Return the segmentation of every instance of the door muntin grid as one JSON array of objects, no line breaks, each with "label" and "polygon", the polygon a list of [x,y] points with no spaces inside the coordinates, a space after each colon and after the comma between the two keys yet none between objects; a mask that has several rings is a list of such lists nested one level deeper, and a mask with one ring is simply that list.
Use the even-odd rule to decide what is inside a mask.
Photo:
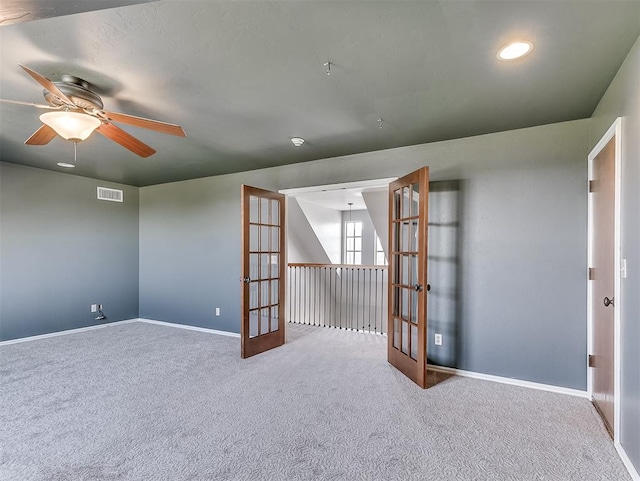
[{"label": "door muntin grid", "polygon": [[279,330],[279,321],[280,317],[279,302],[281,285],[280,280],[281,250],[280,241],[281,237],[280,200],[250,195],[249,202],[249,338],[256,338]]},{"label": "door muntin grid", "polygon": [[394,291],[392,312],[393,326],[393,347],[412,359],[418,361],[418,301],[419,295],[418,288],[420,276],[419,265],[419,183],[414,183],[409,186],[405,186],[394,191],[393,199],[392,226],[392,245],[391,250],[393,258],[392,287]]}]

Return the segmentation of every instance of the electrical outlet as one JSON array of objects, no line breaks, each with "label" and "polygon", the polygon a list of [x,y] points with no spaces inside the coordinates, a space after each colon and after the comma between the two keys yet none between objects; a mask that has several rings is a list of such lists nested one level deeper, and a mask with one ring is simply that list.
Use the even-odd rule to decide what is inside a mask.
[{"label": "electrical outlet", "polygon": [[91,307],[91,312],[94,313],[98,311],[98,304],[92,304]]},{"label": "electrical outlet", "polygon": [[215,314],[216,316],[220,316],[220,309],[218,306],[215,310]]},{"label": "electrical outlet", "polygon": [[435,345],[440,346],[442,345],[442,334],[440,334],[436,333],[434,337]]}]

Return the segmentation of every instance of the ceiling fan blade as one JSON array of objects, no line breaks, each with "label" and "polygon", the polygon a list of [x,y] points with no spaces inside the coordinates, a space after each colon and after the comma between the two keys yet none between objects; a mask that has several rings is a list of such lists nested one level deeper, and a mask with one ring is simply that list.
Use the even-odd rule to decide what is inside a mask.
[{"label": "ceiling fan blade", "polygon": [[142,157],[148,157],[152,155],[156,152],[154,149],[140,141],[115,125],[103,122],[101,126],[97,128],[97,132],[119,144],[138,155]]},{"label": "ceiling fan blade", "polygon": [[64,103],[75,107],[75,104],[51,81],[45,77],[38,73],[22,65],[20,67],[35,80],[47,90],[59,98]]},{"label": "ceiling fan blade", "polygon": [[43,104],[39,104],[28,102],[17,101],[5,99],[0,99],[0,103],[1,102],[13,104],[29,106],[41,109],[52,109],[54,110],[62,108],[60,107],[56,107],[48,105]]},{"label": "ceiling fan blade", "polygon": [[183,137],[187,136],[181,126],[149,119],[134,116],[115,112],[105,111],[101,111],[109,120],[159,132]]},{"label": "ceiling fan blade", "polygon": [[43,124],[40,128],[33,133],[24,143],[27,145],[44,145],[49,143],[52,139],[56,137],[57,133],[52,128],[45,124]]}]

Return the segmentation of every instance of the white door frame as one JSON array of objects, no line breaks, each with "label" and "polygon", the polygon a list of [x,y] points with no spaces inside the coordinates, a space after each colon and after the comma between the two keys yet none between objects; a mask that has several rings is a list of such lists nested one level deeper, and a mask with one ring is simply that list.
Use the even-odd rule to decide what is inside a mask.
[{"label": "white door frame", "polygon": [[[592,180],[593,172],[593,161],[610,140],[615,136],[614,227],[614,267],[615,271],[614,280],[614,408],[614,443],[619,445],[620,427],[620,333],[621,277],[621,177],[622,119],[618,117],[589,154],[588,159],[588,170],[589,180]],[[591,309],[592,303],[592,287],[591,282],[587,281],[587,331],[588,353],[593,354],[593,321]],[[588,196],[588,252],[587,267],[591,267],[593,258],[593,204],[592,195]],[[587,388],[589,399],[593,400],[593,369],[587,368],[588,372],[587,381]]]}]

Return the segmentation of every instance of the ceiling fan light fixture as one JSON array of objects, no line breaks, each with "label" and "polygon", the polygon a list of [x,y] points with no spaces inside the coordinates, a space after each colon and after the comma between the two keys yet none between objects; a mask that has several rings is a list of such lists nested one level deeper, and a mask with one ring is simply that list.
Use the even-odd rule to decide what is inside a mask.
[{"label": "ceiling fan light fixture", "polygon": [[498,60],[507,60],[505,61],[514,60],[520,58],[530,53],[533,48],[533,43],[526,41],[517,41],[503,47],[498,51],[497,56]]},{"label": "ceiling fan light fixture", "polygon": [[97,118],[83,113],[64,111],[50,112],[40,115],[40,120],[45,124],[52,128],[58,135],[67,140],[78,141],[84,140],[90,136],[92,132],[100,126],[102,122]]},{"label": "ceiling fan light fixture", "polygon": [[303,138],[298,137],[294,137],[290,139],[293,145],[297,147],[298,147],[302,146],[305,141]]}]

